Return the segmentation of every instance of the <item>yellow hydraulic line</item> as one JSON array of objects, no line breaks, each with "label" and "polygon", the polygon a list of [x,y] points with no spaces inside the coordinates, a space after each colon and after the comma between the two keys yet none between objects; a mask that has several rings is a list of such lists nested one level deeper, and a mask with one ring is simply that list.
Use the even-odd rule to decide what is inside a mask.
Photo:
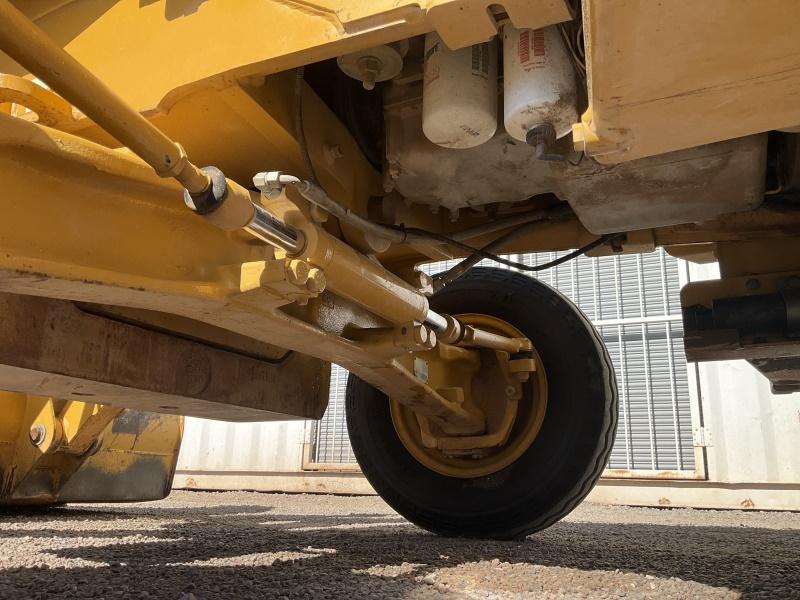
[{"label": "yellow hydraulic line", "polygon": [[97,124],[145,161],[162,177],[174,177],[190,194],[197,194],[206,190],[210,184],[210,176],[190,162],[182,148],[128,105],[99,79],[55,43],[38,27],[7,0],[0,0],[0,48],[18,63],[44,82],[65,99],[78,108]]}]

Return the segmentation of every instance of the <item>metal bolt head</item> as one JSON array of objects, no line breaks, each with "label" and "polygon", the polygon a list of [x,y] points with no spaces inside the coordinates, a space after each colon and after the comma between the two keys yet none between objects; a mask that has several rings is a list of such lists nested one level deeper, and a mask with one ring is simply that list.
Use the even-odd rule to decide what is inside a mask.
[{"label": "metal bolt head", "polygon": [[323,148],[325,157],[327,162],[332,165],[339,159],[343,157],[343,152],[341,146],[337,144],[332,144],[326,143]]},{"label": "metal bolt head", "polygon": [[515,386],[512,385],[508,385],[505,390],[506,395],[510,398],[512,397],[516,394],[516,390]]},{"label": "metal bolt head", "polygon": [[29,434],[31,443],[37,447],[41,445],[45,440],[47,435],[47,431],[45,426],[40,423],[36,423],[30,430]]},{"label": "metal bolt head", "polygon": [[752,291],[757,290],[761,287],[761,281],[755,278],[751,278],[746,281],[745,285],[747,289]]},{"label": "metal bolt head", "polygon": [[405,326],[401,328],[401,335],[413,345],[423,345],[427,339],[427,332],[423,325],[414,325],[409,328]]},{"label": "metal bolt head", "polygon": [[309,291],[313,293],[320,293],[326,288],[326,278],[324,272],[317,268],[311,268],[309,271],[306,286]]},{"label": "metal bolt head", "polygon": [[426,346],[427,348],[432,349],[437,346],[437,337],[435,331],[431,329],[428,329],[428,338]]},{"label": "metal bolt head", "polygon": [[310,266],[304,261],[295,259],[289,261],[286,268],[287,280],[294,285],[304,286],[308,280],[310,272]]},{"label": "metal bolt head", "polygon": [[415,271],[415,279],[413,282],[417,290],[424,295],[431,295],[434,290],[432,277],[423,271]]},{"label": "metal bolt head", "polygon": [[364,56],[358,60],[357,66],[361,76],[362,84],[365,90],[372,90],[375,88],[375,84],[383,69],[382,61],[378,57],[370,56]]}]

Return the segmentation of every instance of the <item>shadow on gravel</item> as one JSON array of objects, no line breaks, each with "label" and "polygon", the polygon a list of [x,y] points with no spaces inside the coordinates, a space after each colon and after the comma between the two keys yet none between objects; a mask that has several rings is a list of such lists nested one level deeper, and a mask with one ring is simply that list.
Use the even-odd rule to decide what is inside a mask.
[{"label": "shadow on gravel", "polygon": [[[204,508],[139,507],[128,516],[123,509],[103,511],[71,507],[67,510],[36,511],[10,517],[0,514],[0,556],[4,540],[28,538],[48,556],[96,563],[54,568],[39,567],[0,570],[0,598],[134,597],[177,598],[190,591],[197,599],[218,598],[342,597],[355,598],[442,597],[439,591],[419,581],[426,574],[467,563],[497,559],[502,562],[633,573],[667,579],[674,577],[738,591],[744,598],[800,598],[800,550],[797,530],[578,522],[562,522],[523,541],[497,542],[442,538],[425,533],[394,514],[359,514],[323,516],[280,513],[267,505],[215,506]],[[40,523],[43,528],[12,532],[2,527],[3,522]],[[405,564],[393,578],[374,573],[375,566]],[[82,525],[78,530],[61,529],[70,520]],[[110,541],[124,536],[143,536],[123,543]],[[154,519],[152,528],[142,528],[141,520]],[[141,522],[135,527],[125,527],[128,521]],[[92,529],[94,520],[107,525]]]}]

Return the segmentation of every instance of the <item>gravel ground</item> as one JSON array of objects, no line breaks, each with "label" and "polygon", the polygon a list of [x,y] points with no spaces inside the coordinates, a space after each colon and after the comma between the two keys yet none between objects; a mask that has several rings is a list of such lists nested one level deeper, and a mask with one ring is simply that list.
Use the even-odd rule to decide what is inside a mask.
[{"label": "gravel ground", "polygon": [[377,498],[243,493],[174,492],[167,501],[128,505],[78,505],[42,510],[0,513],[0,598],[162,598],[185,600],[224,598],[407,598],[412,599],[505,598],[800,598],[800,514],[615,507],[585,503],[559,524],[519,542],[489,542],[435,537],[409,524]]}]

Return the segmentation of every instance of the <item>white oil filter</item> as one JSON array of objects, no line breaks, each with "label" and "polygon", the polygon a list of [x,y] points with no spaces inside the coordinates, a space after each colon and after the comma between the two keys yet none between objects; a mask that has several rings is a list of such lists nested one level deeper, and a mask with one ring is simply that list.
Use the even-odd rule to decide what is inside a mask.
[{"label": "white oil filter", "polygon": [[497,129],[497,48],[494,40],[458,50],[449,50],[436,32],[426,35],[425,48],[423,101],[423,131],[428,140],[442,147],[460,149],[475,147],[491,139]]},{"label": "white oil filter", "polygon": [[553,26],[535,30],[525,29],[519,30],[508,24],[503,27],[504,99],[504,124],[508,134],[521,141],[526,141],[527,130],[547,122],[554,126],[557,138],[567,135],[578,118],[576,107],[576,82],[574,70],[568,51],[557,27]]}]

